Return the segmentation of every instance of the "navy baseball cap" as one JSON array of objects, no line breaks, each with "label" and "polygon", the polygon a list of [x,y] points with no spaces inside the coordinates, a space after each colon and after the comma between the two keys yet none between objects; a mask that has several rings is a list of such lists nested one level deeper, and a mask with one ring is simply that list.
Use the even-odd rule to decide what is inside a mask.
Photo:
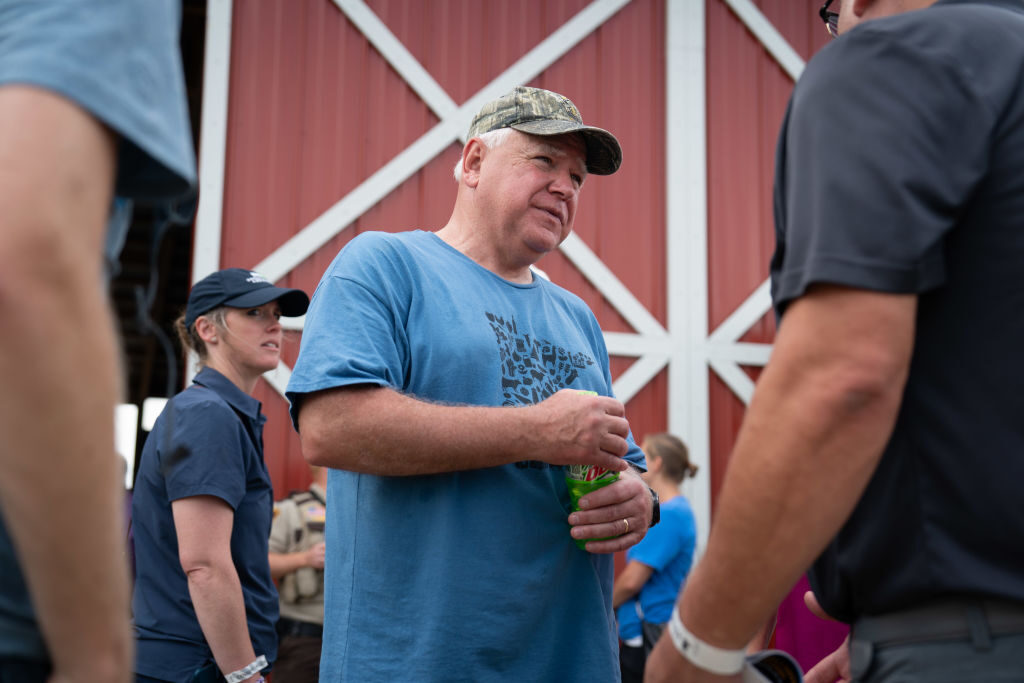
[{"label": "navy baseball cap", "polygon": [[241,308],[257,307],[275,300],[279,301],[282,316],[295,317],[305,314],[309,304],[309,297],[302,290],[276,287],[268,279],[256,272],[238,268],[230,268],[214,272],[193,285],[188,298],[185,316],[185,327],[190,328],[199,316],[219,307],[226,306]]}]

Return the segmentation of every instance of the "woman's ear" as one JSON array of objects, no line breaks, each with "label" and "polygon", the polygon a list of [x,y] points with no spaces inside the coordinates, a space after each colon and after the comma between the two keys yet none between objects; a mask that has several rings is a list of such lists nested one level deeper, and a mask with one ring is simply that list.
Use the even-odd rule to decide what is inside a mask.
[{"label": "woman's ear", "polygon": [[206,344],[215,343],[217,340],[217,326],[212,320],[204,316],[199,316],[195,322],[196,331],[201,340]]}]

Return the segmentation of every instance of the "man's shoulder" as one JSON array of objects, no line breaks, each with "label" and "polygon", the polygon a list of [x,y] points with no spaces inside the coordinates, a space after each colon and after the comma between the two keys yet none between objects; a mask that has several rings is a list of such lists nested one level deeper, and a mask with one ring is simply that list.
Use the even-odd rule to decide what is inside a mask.
[{"label": "man's shoulder", "polygon": [[[821,69],[829,76],[835,76],[835,67],[859,64],[861,59],[866,63],[878,64],[881,74],[885,73],[884,64],[890,60],[906,60],[922,69],[940,69],[968,74],[978,66],[987,67],[993,59],[1019,59],[1021,55],[1020,29],[1024,26],[1024,3],[1013,0],[982,0],[971,2],[941,2],[919,11],[905,12],[863,22],[823,49],[808,64],[808,71],[813,73],[812,65]],[[844,79],[831,78],[838,90],[842,88]],[[924,88],[924,84],[906,83],[911,89]]]},{"label": "man's shoulder", "polygon": [[568,315],[572,315],[580,324],[600,330],[600,326],[593,312],[584,300],[576,294],[546,279],[539,284],[538,290],[543,292],[547,296],[554,300],[558,301],[562,308]]},{"label": "man's shoulder", "polygon": [[548,295],[564,301],[568,306],[585,310],[589,312],[590,310],[586,303],[581,297],[569,290],[546,278],[535,275],[539,280],[538,288]]},{"label": "man's shoulder", "polygon": [[387,250],[406,249],[413,245],[418,245],[430,240],[433,233],[419,230],[397,232],[369,231],[358,234],[346,245],[345,250],[366,250],[383,249]]},{"label": "man's shoulder", "polygon": [[273,520],[276,525],[294,526],[300,523],[299,504],[291,495],[273,503]]},{"label": "man's shoulder", "polygon": [[433,233],[416,230],[396,233],[377,231],[364,232],[353,238],[339,253],[326,273],[324,278],[335,277],[358,279],[363,276],[380,275],[382,271],[386,274],[394,275],[407,272],[413,264],[436,249],[439,241]]}]

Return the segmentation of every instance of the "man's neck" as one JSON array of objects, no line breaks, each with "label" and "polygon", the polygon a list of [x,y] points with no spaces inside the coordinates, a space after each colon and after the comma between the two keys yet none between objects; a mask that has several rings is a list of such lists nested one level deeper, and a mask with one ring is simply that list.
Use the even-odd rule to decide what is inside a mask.
[{"label": "man's neck", "polygon": [[494,243],[479,237],[481,232],[466,230],[463,223],[455,220],[453,216],[449,223],[435,233],[440,239],[478,264],[505,279],[518,284],[528,284],[534,280],[529,264],[519,267],[504,263],[498,248]]}]

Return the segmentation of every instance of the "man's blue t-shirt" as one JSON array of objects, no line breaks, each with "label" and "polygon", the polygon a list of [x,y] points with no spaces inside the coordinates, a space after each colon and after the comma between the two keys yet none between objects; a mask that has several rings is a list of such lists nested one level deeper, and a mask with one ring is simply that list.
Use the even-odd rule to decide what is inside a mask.
[{"label": "man's blue t-shirt", "polygon": [[[331,470],[328,486],[331,501],[326,526],[325,624],[321,680],[618,681],[618,653],[611,599],[613,557],[578,550],[568,532],[570,505],[562,468],[535,461],[524,451],[520,462],[497,467],[421,476],[387,477]],[[399,234],[366,233],[351,241],[325,272],[307,313],[301,349],[287,392],[295,419],[304,394],[330,388],[367,384],[388,387],[428,401],[494,406],[525,406],[540,402],[563,387],[611,395],[611,376],[602,335],[595,317],[579,298],[539,277],[529,284],[514,284],[485,269],[431,233],[419,231]],[[643,467],[643,456],[630,437],[629,460]]]},{"label": "man's blue t-shirt", "polygon": [[271,484],[263,458],[262,428],[265,421],[259,401],[243,392],[218,371],[206,367],[194,378],[194,385],[173,397],[158,419],[144,446],[133,496],[133,528],[136,559],[136,577],[132,604],[137,640],[137,673],[164,680],[184,680],[213,657],[199,624],[181,564],[171,502],[199,495],[214,496],[227,502],[235,512],[230,549],[242,588],[249,632],[255,652],[272,662],[276,657],[275,625],[278,615],[278,595],[270,575],[268,557],[273,500]]},{"label": "man's blue t-shirt", "polygon": [[691,568],[696,540],[695,518],[688,500],[681,495],[672,498],[661,505],[661,522],[649,530],[645,538],[627,551],[627,561],[637,561],[651,567],[654,571],[639,593],[638,599],[643,620],[649,623],[660,624],[667,623],[683,582]]}]

